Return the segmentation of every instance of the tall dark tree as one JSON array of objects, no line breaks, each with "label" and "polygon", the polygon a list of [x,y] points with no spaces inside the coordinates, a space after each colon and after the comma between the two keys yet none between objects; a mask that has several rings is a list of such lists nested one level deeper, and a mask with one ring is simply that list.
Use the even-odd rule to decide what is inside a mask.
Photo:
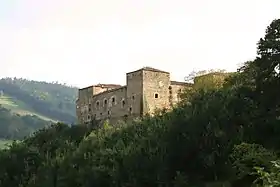
[{"label": "tall dark tree", "polygon": [[258,56],[255,61],[256,73],[257,71],[256,78],[256,82],[257,90],[261,97],[260,98],[267,108],[271,110],[273,109],[279,110],[280,100],[280,75],[279,71],[280,57],[280,19],[275,20],[273,22],[267,27],[265,37],[260,39],[258,43]]}]

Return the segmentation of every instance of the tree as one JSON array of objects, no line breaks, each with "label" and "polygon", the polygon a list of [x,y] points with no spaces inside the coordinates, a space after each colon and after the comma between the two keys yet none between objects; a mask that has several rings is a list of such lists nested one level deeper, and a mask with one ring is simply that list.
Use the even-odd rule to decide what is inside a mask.
[{"label": "tree", "polygon": [[279,111],[280,99],[279,97],[280,93],[280,76],[279,72],[280,56],[280,19],[272,21],[272,23],[267,27],[265,37],[260,39],[258,45],[257,52],[258,56],[254,62],[256,70],[256,82],[257,90],[261,97],[262,102],[266,103],[267,107],[271,108],[271,107],[275,109],[275,106]]}]

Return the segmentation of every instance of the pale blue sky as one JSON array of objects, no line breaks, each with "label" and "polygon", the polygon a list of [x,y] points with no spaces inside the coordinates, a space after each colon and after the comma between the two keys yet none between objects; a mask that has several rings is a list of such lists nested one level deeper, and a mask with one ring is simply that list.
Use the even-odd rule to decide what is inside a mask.
[{"label": "pale blue sky", "polygon": [[214,68],[226,69],[233,72],[240,63],[254,58],[256,53],[256,44],[260,37],[263,37],[267,26],[273,19],[280,18],[280,0],[116,0],[0,0],[0,77],[13,76],[37,80],[56,81],[82,87],[98,83],[112,83],[125,84],[125,73],[145,66],[149,66],[171,72],[172,79],[182,81],[190,71]]}]

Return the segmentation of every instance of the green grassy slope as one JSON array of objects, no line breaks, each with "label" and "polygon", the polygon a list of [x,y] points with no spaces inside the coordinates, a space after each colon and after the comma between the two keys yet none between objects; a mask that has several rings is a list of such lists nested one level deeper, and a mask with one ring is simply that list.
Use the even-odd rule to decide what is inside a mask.
[{"label": "green grassy slope", "polygon": [[51,119],[51,118],[40,114],[35,111],[30,107],[28,105],[21,101],[11,97],[3,94],[4,95],[0,95],[0,105],[3,107],[8,109],[12,111],[13,113],[18,114],[22,116],[29,115],[34,115],[42,119],[43,120],[55,122],[57,122],[57,120],[55,119]]},{"label": "green grassy slope", "polygon": [[23,79],[9,78],[5,78],[0,80],[0,105],[5,108],[9,109],[13,113],[21,115],[35,115],[44,120],[51,121],[59,121],[69,123],[76,123],[75,105],[75,101],[77,96],[78,88],[68,86],[56,83],[49,83],[29,80]]},{"label": "green grassy slope", "polygon": [[35,132],[37,130],[53,124],[54,123],[49,121],[41,119],[37,116],[33,115],[20,115],[16,113],[12,112],[12,110],[0,106],[0,140],[20,140],[27,136],[29,136]]},{"label": "green grassy slope", "polygon": [[1,140],[0,138],[0,149],[6,148],[5,147],[9,144],[13,142],[10,140]]}]

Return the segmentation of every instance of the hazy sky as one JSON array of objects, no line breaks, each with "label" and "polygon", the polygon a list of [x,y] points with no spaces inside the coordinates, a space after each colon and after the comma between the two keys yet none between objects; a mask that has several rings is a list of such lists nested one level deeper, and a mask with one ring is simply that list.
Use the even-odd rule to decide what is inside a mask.
[{"label": "hazy sky", "polygon": [[273,19],[280,18],[280,0],[0,0],[0,77],[12,76],[38,80],[57,81],[82,87],[98,83],[125,83],[125,73],[148,66],[171,72],[173,80],[184,81],[184,76],[193,70],[200,70],[212,68],[226,69],[230,71],[235,70],[238,64],[251,59],[255,57],[257,40],[264,36],[265,29]]}]

